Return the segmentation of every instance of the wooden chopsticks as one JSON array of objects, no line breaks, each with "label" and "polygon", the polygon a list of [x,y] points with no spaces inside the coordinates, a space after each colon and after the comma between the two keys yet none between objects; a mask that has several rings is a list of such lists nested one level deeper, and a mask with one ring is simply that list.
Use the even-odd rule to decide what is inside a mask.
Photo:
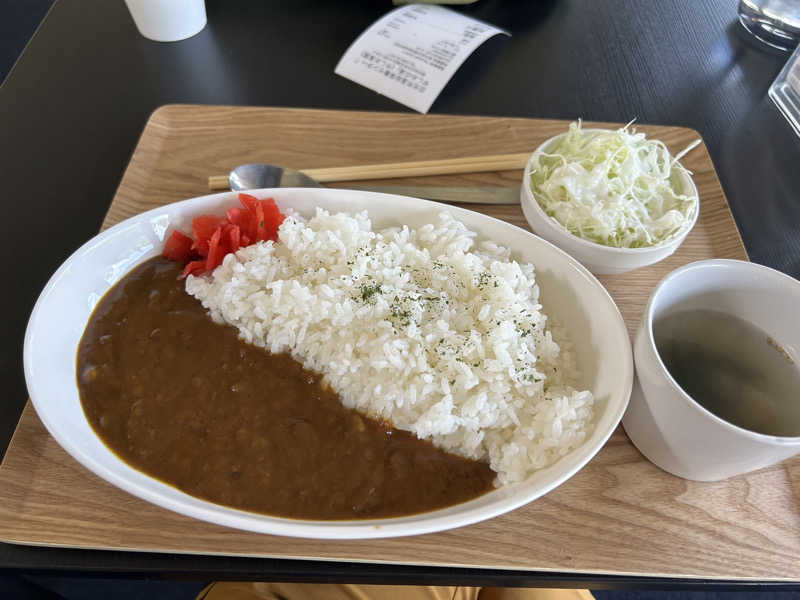
[{"label": "wooden chopsticks", "polygon": [[[450,174],[523,169],[531,155],[530,153],[509,154],[409,162],[322,168],[299,169],[304,173],[321,183],[327,182],[348,181]],[[228,175],[210,176],[208,182],[210,190],[229,189]]]}]

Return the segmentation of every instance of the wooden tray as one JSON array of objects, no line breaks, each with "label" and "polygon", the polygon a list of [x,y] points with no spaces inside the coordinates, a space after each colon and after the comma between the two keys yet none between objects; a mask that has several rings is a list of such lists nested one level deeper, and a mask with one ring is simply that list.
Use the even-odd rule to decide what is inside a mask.
[{"label": "wooden tray", "polygon": [[[689,482],[667,474],[644,460],[619,427],[602,451],[572,479],[537,501],[501,517],[448,532],[388,540],[324,542],[253,534],[204,523],[155,507],[98,479],[62,451],[27,405],[0,470],[0,539],[14,543],[88,548],[279,557],[574,572],[716,578],[800,580],[800,459],[718,483]],[[104,227],[158,205],[206,193],[206,178],[244,162],[269,162],[303,168],[530,151],[547,138],[566,129],[566,121],[330,111],[300,109],[167,106],[156,111],[149,120],[109,210]],[[701,198],[699,223],[677,253],[662,263],[623,275],[602,277],[633,332],[650,290],[667,272],[687,262],[712,257],[747,258],[708,153],[702,144],[682,161],[694,174]],[[407,179],[405,183],[520,185],[521,171]],[[695,131],[678,127],[641,126],[648,135],[662,139],[674,153],[699,136]],[[519,206],[472,207],[527,228]]]}]

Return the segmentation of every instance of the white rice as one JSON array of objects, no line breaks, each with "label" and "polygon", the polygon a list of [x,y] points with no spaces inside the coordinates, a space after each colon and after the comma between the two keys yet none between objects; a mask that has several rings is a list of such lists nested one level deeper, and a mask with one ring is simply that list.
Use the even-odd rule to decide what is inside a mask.
[{"label": "white rice", "polygon": [[489,461],[500,486],[520,481],[581,445],[593,427],[593,394],[569,387],[576,373],[571,357],[553,338],[565,343],[562,333],[552,331],[540,304],[533,265],[512,261],[508,250],[488,241],[476,243],[474,234],[447,213],[438,214],[434,223],[416,229],[396,228],[373,231],[367,214],[332,214],[320,209],[307,223],[298,217],[288,217],[279,229],[279,243],[257,243],[228,256],[210,276],[188,277],[185,289],[201,301],[215,320],[237,326],[243,339],[275,353],[289,352],[306,367],[322,374],[347,406],[387,421],[460,456]]}]

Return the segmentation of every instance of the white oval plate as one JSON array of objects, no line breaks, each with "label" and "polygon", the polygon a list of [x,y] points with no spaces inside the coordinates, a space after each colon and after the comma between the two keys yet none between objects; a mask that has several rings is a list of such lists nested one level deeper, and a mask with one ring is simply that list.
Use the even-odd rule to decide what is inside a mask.
[{"label": "white oval plate", "polygon": [[317,206],[332,211],[367,210],[375,227],[404,224],[414,227],[429,223],[438,211],[447,211],[485,239],[490,239],[510,248],[515,259],[534,263],[545,313],[558,319],[568,331],[582,376],[581,386],[593,390],[597,403],[595,431],[581,447],[518,485],[501,488],[468,502],[432,512],[391,519],[337,521],[315,521],[280,518],[238,510],[197,499],[136,470],[119,460],[96,435],[83,414],[76,382],[76,350],[95,303],[134,266],[160,253],[166,234],[174,227],[189,232],[192,218],[203,213],[223,215],[226,209],[238,204],[237,193],[227,192],[178,202],[137,215],[101,233],[82,246],[56,271],[41,293],[30,318],[25,336],[24,363],[26,382],[37,413],[53,437],[74,458],[101,478],[147,501],[182,514],[221,525],[268,534],[327,539],[372,538],[422,534],[470,524],[505,513],[542,496],[571,477],[597,453],[619,423],[629,400],[633,371],[631,348],[624,321],[607,291],[583,266],[553,245],[516,226],[468,210],[408,197],[349,190],[284,188],[251,192],[261,198],[273,196],[282,209],[291,208],[309,217]]}]

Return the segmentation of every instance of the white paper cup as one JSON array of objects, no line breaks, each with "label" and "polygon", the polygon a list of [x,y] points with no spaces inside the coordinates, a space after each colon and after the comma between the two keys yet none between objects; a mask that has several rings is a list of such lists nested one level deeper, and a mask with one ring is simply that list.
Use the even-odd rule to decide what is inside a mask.
[{"label": "white paper cup", "polygon": [[[800,452],[800,437],[782,437],[757,433],[734,425],[709,412],[683,391],[668,372],[657,351],[653,334],[653,322],[659,318],[680,310],[702,309],[720,311],[748,321],[774,338],[789,355],[796,365],[800,365],[800,282],[782,273],[753,263],[731,260],[707,260],[689,264],[672,272],[663,279],[652,293],[637,331],[634,347],[636,378],[629,406],[623,419],[623,426],[630,439],[646,458],[664,470],[683,478],[701,481],[716,481],[771,465]],[[800,395],[784,401],[800,402]]]},{"label": "white paper cup", "polygon": [[206,14],[204,0],[125,0],[135,23],[142,36],[155,41],[164,42],[176,41],[188,38],[200,32],[206,26]]}]

